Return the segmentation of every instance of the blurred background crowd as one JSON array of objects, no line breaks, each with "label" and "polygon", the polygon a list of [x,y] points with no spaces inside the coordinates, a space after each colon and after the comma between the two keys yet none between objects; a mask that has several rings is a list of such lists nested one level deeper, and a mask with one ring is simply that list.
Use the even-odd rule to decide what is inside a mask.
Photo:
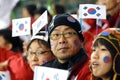
[{"label": "blurred background crowd", "polygon": [[54,8],[52,7],[56,4],[60,4],[65,8],[66,12],[71,13],[76,12],[78,10],[79,6],[79,4],[84,3],[94,3],[97,1],[95,0],[70,0],[66,2],[65,0],[20,0],[17,4],[13,11],[13,13],[18,13],[13,15],[17,16],[15,17],[20,17],[21,16],[20,12],[21,14],[21,9],[24,5],[31,4],[31,3],[36,5],[37,7],[41,7],[42,6],[47,7],[47,8],[51,13],[52,14],[54,15],[55,13],[56,12],[52,9],[50,8]]},{"label": "blurred background crowd", "polygon": [[[26,61],[26,51],[27,45],[28,44],[24,39],[23,37],[20,37],[20,39],[15,37],[17,39],[13,39],[11,30],[12,29],[12,19],[23,18],[27,17],[31,17],[31,24],[46,10],[48,10],[48,24],[51,22],[52,18],[54,15],[58,15],[64,13],[74,14],[78,15],[79,4],[94,4],[105,5],[106,7],[106,12],[107,14],[106,19],[101,20],[101,24],[96,24],[96,19],[84,19],[83,21],[87,23],[90,27],[88,30],[84,31],[83,30],[84,40],[84,45],[87,53],[90,58],[91,52],[91,48],[92,42],[97,33],[97,34],[104,30],[104,29],[112,27],[116,28],[116,27],[120,28],[120,0],[1,0],[0,3],[0,25],[1,23],[0,30],[0,65],[5,66],[4,68],[0,69],[2,70],[6,70],[6,65],[8,65],[9,64],[9,68],[13,77],[16,75],[13,75],[20,71],[17,66],[19,65],[17,64],[24,62],[22,58],[20,57],[24,57]],[[28,70],[28,73],[32,71],[30,69],[25,67],[24,69],[20,68],[22,69],[24,73],[24,70]],[[14,56],[13,57],[14,53],[20,53],[16,56]],[[22,65],[30,66],[26,63],[28,62],[26,62]],[[9,28],[10,30],[4,30],[4,28]],[[29,74],[30,77],[33,74]],[[2,48],[6,48],[5,50]],[[10,51],[6,51],[6,49],[8,50]],[[18,63],[16,62],[18,59]],[[27,74],[27,71],[26,73],[23,74]],[[98,26],[98,28],[95,27]],[[22,76],[20,75],[19,75],[17,76]],[[26,76],[28,77],[29,76],[25,75]],[[23,53],[22,55],[20,54]],[[13,68],[14,65],[14,70]],[[97,28],[97,32],[96,31]],[[20,59],[20,63],[19,61]],[[14,78],[13,80],[15,80]],[[14,52],[11,52],[12,51]],[[5,63],[2,63],[3,62]],[[11,63],[11,66],[10,64]]]}]

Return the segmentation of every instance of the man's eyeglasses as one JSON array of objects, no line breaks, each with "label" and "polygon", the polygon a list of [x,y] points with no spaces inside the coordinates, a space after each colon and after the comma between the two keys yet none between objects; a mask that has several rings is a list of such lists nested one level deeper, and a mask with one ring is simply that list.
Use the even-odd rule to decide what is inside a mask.
[{"label": "man's eyeglasses", "polygon": [[27,53],[29,56],[33,56],[34,54],[38,56],[42,55],[48,52],[52,52],[50,51],[42,51],[32,52],[28,51]]},{"label": "man's eyeglasses", "polygon": [[73,35],[77,35],[77,33],[76,32],[72,32],[68,31],[64,32],[61,34],[61,32],[56,31],[52,33],[51,32],[50,39],[55,40],[59,39],[62,35],[64,37],[67,38],[75,36]]}]

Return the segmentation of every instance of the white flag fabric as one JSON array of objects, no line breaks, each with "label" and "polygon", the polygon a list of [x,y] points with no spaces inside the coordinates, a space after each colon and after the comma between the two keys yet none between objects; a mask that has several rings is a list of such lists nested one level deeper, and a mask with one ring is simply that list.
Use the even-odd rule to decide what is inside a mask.
[{"label": "white flag fabric", "polygon": [[89,24],[84,21],[82,21],[82,32],[87,32],[91,27]]},{"label": "white flag fabric", "polygon": [[10,19],[11,12],[19,0],[0,0],[0,29],[3,29],[9,26],[10,22],[11,22]]},{"label": "white flag fabric", "polygon": [[89,4],[80,4],[79,7],[79,14],[80,16],[78,17],[83,18],[87,18],[100,19],[106,19],[106,7],[103,5]]},{"label": "white flag fabric", "polygon": [[0,80],[11,80],[9,71],[0,71]]},{"label": "white flag fabric", "polygon": [[77,14],[71,14],[71,16],[72,16],[76,19],[78,20]]},{"label": "white flag fabric", "polygon": [[41,39],[47,41],[48,41],[48,32],[46,31],[40,31],[39,34],[35,35],[32,36],[31,40],[36,39]]},{"label": "white flag fabric", "polygon": [[26,35],[30,35],[30,30],[31,18],[30,17],[26,18],[14,19],[12,21],[12,37]]},{"label": "white flag fabric", "polygon": [[40,66],[36,66],[35,68],[34,75],[34,80],[67,80],[67,79],[69,72],[68,70],[65,70],[52,68]]},{"label": "white flag fabric", "polygon": [[[90,25],[83,20],[82,20],[80,24],[82,24],[82,28],[81,26],[82,30],[82,32],[84,32],[88,31],[91,27]],[[70,16],[72,16],[80,22],[79,17],[77,17],[77,14],[73,14]]]},{"label": "white flag fabric", "polygon": [[48,22],[47,11],[47,10],[32,24],[33,35],[37,34]]}]

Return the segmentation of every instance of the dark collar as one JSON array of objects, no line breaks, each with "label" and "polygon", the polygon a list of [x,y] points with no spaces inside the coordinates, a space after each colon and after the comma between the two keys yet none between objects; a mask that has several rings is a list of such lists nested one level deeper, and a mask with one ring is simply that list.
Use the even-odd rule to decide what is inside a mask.
[{"label": "dark collar", "polygon": [[58,62],[60,61],[56,60],[53,62],[53,64],[55,67],[56,68],[63,69],[67,70],[72,68],[73,66],[74,65],[79,62],[83,62],[88,58],[86,53],[84,49],[82,47],[79,52],[74,56],[69,59],[69,61],[67,61],[67,62],[62,64]]}]

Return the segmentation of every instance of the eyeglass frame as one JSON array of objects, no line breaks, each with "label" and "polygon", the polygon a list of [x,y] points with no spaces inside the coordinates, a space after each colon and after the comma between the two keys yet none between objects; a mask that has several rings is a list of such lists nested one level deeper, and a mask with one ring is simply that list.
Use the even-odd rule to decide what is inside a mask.
[{"label": "eyeglass frame", "polygon": [[[33,56],[34,54],[38,56],[39,56],[46,53],[47,52],[51,52],[51,50],[47,51],[38,51],[34,52],[28,51],[27,54],[29,56]],[[39,54],[36,52],[41,52]]]},{"label": "eyeglass frame", "polygon": [[[73,31],[69,32],[65,32],[67,33],[63,32],[60,34],[61,33],[57,34],[59,36],[57,39],[53,39],[51,36],[52,35],[56,35],[56,34],[52,34],[51,32],[50,36],[50,39],[55,40],[57,40],[61,38],[61,35],[66,38],[69,38],[73,36],[73,35],[77,35],[77,32]],[[69,34],[71,36],[67,36],[67,37],[64,35]]]}]

